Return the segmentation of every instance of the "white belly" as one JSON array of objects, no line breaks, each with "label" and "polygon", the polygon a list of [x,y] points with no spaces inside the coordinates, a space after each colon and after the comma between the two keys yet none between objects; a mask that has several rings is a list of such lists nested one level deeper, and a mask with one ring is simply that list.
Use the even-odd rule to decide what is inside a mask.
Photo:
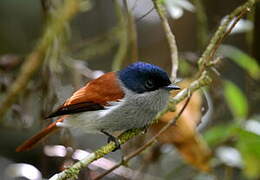
[{"label": "white belly", "polygon": [[135,94],[131,92],[127,92],[127,96],[119,102],[112,102],[111,105],[104,110],[85,112],[72,115],[66,119],[63,123],[59,124],[60,126],[67,127],[71,127],[79,129],[82,131],[87,132],[93,133],[102,130],[108,131],[108,132],[124,130],[135,128],[139,128],[143,127],[151,122],[158,112],[159,112],[165,108],[167,104],[169,96],[169,92],[165,90],[161,89],[156,91],[140,94]]}]

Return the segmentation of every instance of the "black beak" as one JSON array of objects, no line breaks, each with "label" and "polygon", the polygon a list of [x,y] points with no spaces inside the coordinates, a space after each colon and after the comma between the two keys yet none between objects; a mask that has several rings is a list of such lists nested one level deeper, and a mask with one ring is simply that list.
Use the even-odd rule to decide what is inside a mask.
[{"label": "black beak", "polygon": [[174,90],[178,90],[182,89],[178,86],[174,85],[169,85],[162,88],[169,91]]}]

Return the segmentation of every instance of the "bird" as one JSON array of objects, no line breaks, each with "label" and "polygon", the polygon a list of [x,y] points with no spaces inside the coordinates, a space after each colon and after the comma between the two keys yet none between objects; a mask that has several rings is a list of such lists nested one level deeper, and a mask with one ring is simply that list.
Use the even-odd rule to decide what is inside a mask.
[{"label": "bird", "polygon": [[61,128],[70,128],[79,130],[85,133],[102,133],[108,136],[108,141],[114,141],[118,147],[120,146],[116,138],[111,133],[118,131],[122,131],[137,128],[143,128],[149,126],[156,115],[159,112],[166,108],[170,95],[170,90],[179,90],[180,88],[176,85],[171,83],[169,76],[163,69],[158,66],[144,62],[139,61],[130,65],[123,69],[116,72],[109,72],[104,74],[96,79],[90,81],[84,86],[73,93],[71,97],[66,100],[63,104],[45,118],[59,118],[55,121],[35,135],[16,148],[17,153],[18,152],[29,150],[48,135]]}]

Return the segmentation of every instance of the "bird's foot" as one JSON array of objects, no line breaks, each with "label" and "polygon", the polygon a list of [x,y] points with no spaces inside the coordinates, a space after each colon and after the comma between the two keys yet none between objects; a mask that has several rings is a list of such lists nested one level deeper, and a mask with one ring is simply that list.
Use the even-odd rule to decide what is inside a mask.
[{"label": "bird's foot", "polygon": [[114,152],[119,149],[121,149],[121,146],[117,137],[114,136],[103,130],[100,131],[107,136],[108,136],[107,143],[108,141],[108,143],[112,141],[113,142],[114,142],[116,147],[115,148],[112,152]]},{"label": "bird's foot", "polygon": [[146,134],[148,130],[149,126],[150,125],[145,125],[142,129],[142,134]]}]

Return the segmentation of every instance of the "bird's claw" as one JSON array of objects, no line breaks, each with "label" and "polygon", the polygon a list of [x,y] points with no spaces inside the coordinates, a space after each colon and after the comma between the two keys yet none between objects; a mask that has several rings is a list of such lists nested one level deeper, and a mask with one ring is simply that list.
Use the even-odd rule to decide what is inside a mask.
[{"label": "bird's claw", "polygon": [[114,142],[115,144],[115,149],[111,152],[114,152],[119,149],[121,149],[121,146],[119,142],[118,138],[117,138],[114,136],[103,130],[100,131],[107,136],[108,136],[107,142],[110,143],[110,142]]},{"label": "bird's claw", "polygon": [[121,146],[118,139],[115,137],[111,135],[112,136],[109,136],[107,140],[109,142],[107,143],[114,142],[116,147],[115,148],[112,152],[114,152],[119,149],[121,149]]}]

